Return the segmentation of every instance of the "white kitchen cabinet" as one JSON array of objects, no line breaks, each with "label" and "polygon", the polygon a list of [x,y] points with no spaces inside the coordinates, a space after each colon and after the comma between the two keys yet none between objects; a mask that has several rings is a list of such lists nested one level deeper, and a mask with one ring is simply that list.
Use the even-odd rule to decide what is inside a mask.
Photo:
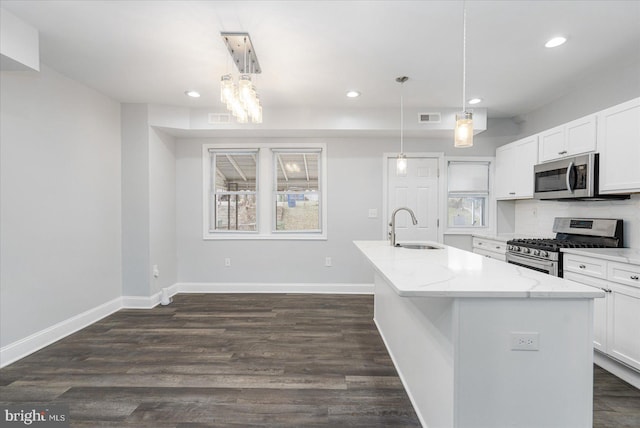
[{"label": "white kitchen cabinet", "polygon": [[532,136],[497,148],[496,153],[495,184],[495,190],[496,199],[525,199],[533,197],[533,168],[538,160],[538,136]]},{"label": "white kitchen cabinet", "polygon": [[610,281],[609,284],[611,291],[609,295],[608,316],[607,353],[617,359],[640,371],[640,341],[638,338],[640,331],[640,288],[626,286]]},{"label": "white kitchen cabinet", "polygon": [[640,370],[640,342],[637,337],[640,330],[640,266],[634,264],[614,262],[592,257],[588,257],[565,253],[563,257],[564,271],[564,278],[602,289],[607,293],[604,299],[594,299],[594,348],[631,367]]},{"label": "white kitchen cabinet", "polygon": [[579,274],[571,272],[566,272],[563,278],[604,290],[606,293],[604,298],[598,298],[594,299],[594,348],[604,353],[607,353],[607,321],[609,298],[610,297],[608,283],[606,280],[591,277],[583,274]]},{"label": "white kitchen cabinet", "polygon": [[489,258],[498,259],[496,260],[506,261],[506,242],[499,240],[492,239],[485,237],[473,237],[472,244],[474,253],[482,255]]},{"label": "white kitchen cabinet", "polygon": [[543,132],[539,134],[539,161],[543,162],[595,151],[597,147],[596,115],[591,115],[570,122]]},{"label": "white kitchen cabinet", "polygon": [[598,115],[598,140],[597,147],[600,154],[599,185],[600,193],[609,194],[636,192],[640,192],[640,97],[602,111]]}]

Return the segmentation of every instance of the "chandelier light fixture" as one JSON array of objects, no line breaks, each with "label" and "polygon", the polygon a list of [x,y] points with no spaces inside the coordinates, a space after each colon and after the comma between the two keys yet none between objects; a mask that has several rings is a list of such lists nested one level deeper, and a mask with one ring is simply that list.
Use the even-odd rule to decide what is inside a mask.
[{"label": "chandelier light fixture", "polygon": [[456,113],[456,122],[454,134],[454,147],[459,148],[473,147],[473,117],[472,113],[466,110],[466,1],[463,1],[463,51],[462,94],[462,112]]},{"label": "chandelier light fixture", "polygon": [[401,76],[394,79],[401,85],[400,108],[400,152],[396,160],[396,175],[400,177],[405,177],[407,174],[407,170],[408,162],[406,157],[404,153],[403,140],[403,126],[404,122],[403,111],[403,93],[402,89],[404,84],[409,78],[406,76]]},{"label": "chandelier light fixture", "polygon": [[262,106],[254,84],[251,75],[261,73],[260,67],[248,33],[229,33],[223,32],[221,35],[240,74],[236,83],[231,73],[223,75],[220,81],[221,101],[236,119],[238,123],[248,123],[250,118],[252,123],[262,123]]}]

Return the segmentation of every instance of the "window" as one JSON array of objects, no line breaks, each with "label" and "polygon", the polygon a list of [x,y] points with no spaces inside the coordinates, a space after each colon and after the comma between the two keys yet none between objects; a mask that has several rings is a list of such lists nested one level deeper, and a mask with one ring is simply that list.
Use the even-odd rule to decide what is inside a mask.
[{"label": "window", "polygon": [[488,221],[489,179],[489,162],[457,161],[448,161],[448,192],[447,215],[449,228],[472,228],[487,227]]},{"label": "window", "polygon": [[210,220],[210,230],[219,231],[256,231],[257,207],[257,151],[240,152],[230,151],[211,151],[211,157],[214,173],[212,179],[213,194],[209,201],[213,206],[210,212],[213,216]]},{"label": "window", "polygon": [[293,151],[273,150],[275,177],[275,231],[296,231],[319,232],[321,229],[320,218],[321,197],[319,181],[320,151]]},{"label": "window", "polygon": [[326,150],[324,144],[304,144],[291,149],[265,143],[251,147],[243,145],[229,146],[209,144],[203,146],[204,218],[204,239],[326,239]]}]

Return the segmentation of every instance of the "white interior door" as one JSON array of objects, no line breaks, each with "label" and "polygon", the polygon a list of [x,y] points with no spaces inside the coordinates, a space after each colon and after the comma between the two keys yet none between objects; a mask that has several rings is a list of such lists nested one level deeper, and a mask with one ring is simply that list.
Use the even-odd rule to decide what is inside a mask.
[{"label": "white interior door", "polygon": [[415,227],[412,223],[410,216],[406,211],[399,211],[396,216],[396,242],[409,241],[438,241],[438,217],[439,207],[438,158],[412,157],[408,158],[407,176],[403,177],[396,176],[396,159],[389,157],[387,161],[387,201],[386,212],[387,226],[391,219],[391,214],[398,207],[408,207],[415,213],[418,223]]}]

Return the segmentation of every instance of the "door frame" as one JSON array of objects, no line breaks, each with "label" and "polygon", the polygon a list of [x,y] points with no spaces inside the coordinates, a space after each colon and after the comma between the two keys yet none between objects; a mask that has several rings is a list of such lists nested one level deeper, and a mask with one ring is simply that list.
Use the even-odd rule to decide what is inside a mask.
[{"label": "door frame", "polygon": [[[444,232],[445,226],[443,222],[446,218],[444,201],[443,197],[446,193],[446,179],[443,178],[442,173],[446,171],[445,160],[445,156],[444,152],[413,152],[411,153],[404,153],[407,158],[425,158],[434,159],[438,161],[437,185],[438,193],[437,199],[438,207],[437,206],[438,218],[437,235],[439,244],[444,242]],[[388,201],[388,160],[398,158],[399,152],[385,152],[382,157],[383,183],[383,189],[382,224],[382,240],[388,240],[389,225],[389,219],[387,207]]]}]

